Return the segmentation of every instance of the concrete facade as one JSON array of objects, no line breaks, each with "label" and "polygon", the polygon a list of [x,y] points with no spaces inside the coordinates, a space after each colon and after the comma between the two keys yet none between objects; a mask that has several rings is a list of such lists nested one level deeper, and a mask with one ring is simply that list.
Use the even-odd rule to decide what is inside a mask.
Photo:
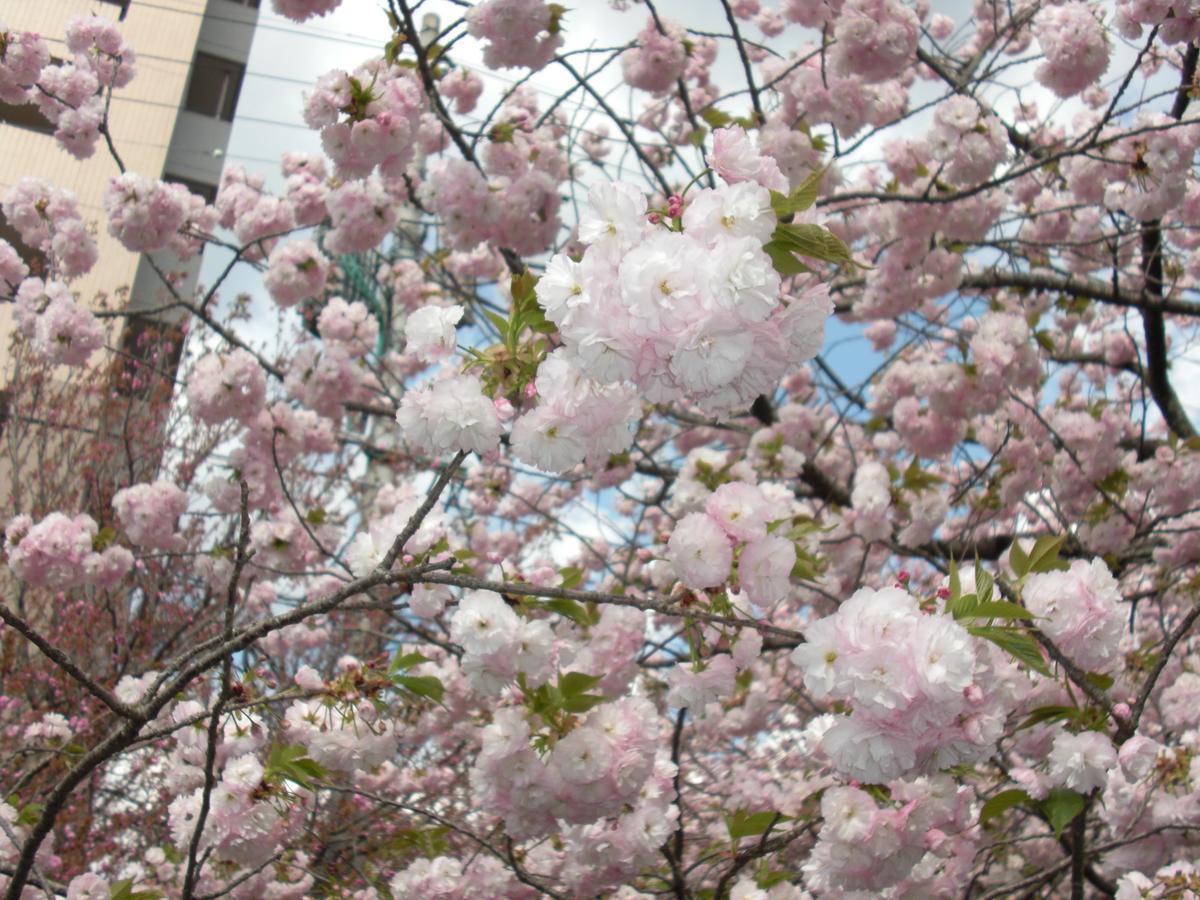
[{"label": "concrete facade", "polygon": [[[36,31],[47,41],[55,58],[68,56],[63,40],[65,22],[73,17],[95,13],[115,20],[125,10],[118,27],[137,54],[137,75],[128,86],[113,93],[109,127],[126,170],[150,177],[217,187],[233,123],[220,117],[190,112],[185,108],[194,78],[206,76],[205,69],[193,67],[198,52],[245,67],[259,10],[238,0],[131,0],[126,7],[109,0],[23,0],[5,6],[2,16],[9,29]],[[97,222],[96,239],[101,259],[93,271],[71,285],[84,302],[97,302],[108,297],[110,307],[125,308],[122,292],[132,289],[128,306],[140,310],[162,304],[164,295],[160,280],[139,254],[130,253],[106,233],[102,203],[105,187],[119,169],[102,141],[92,159],[78,161],[58,147],[51,135],[0,120],[0,192],[25,175],[42,177],[75,193],[85,219]],[[199,258],[185,267],[184,291],[193,289],[199,269]]]},{"label": "concrete facade", "polygon": [[[0,304],[0,509],[0,526],[16,511],[42,515],[54,509],[84,508],[101,522],[111,515],[111,493],[127,484],[153,478],[160,458],[162,429],[171,399],[179,347],[178,317],[109,317],[106,348],[93,354],[87,371],[57,367],[40,376],[14,348],[10,304]],[[12,0],[0,3],[0,20],[8,29],[37,32],[49,44],[52,58],[67,58],[65,23],[75,16],[95,14],[114,20],[137,55],[137,74],[130,84],[113,92],[108,126],[126,171],[216,191],[230,135],[237,97],[229,97],[210,115],[189,111],[206,92],[214,58],[244,72],[259,14],[254,0]],[[74,193],[84,220],[93,225],[100,260],[89,274],[70,283],[79,300],[96,308],[131,311],[154,309],[171,297],[143,255],[129,252],[108,234],[102,199],[107,186],[119,170],[102,138],[92,158],[79,161],[58,146],[52,136],[6,118],[0,114],[0,195],[23,176],[37,176]],[[195,290],[201,258],[184,263],[166,253],[157,255],[159,266],[178,275],[178,288],[185,296]],[[241,84],[220,86],[219,97]]]}]

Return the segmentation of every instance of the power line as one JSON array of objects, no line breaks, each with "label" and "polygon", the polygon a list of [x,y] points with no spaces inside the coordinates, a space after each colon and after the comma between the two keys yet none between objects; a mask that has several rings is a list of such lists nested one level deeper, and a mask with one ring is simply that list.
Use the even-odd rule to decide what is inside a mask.
[{"label": "power line", "polygon": [[254,22],[230,16],[224,16],[206,10],[202,12],[136,0],[133,9],[142,8],[155,9],[190,16],[231,23],[255,29],[264,29],[294,36],[337,40],[338,42],[368,47],[378,50],[382,49],[379,41],[364,35],[357,35],[347,32],[337,32],[313,26],[307,26],[303,28],[291,28],[268,22],[263,22],[259,16]]}]

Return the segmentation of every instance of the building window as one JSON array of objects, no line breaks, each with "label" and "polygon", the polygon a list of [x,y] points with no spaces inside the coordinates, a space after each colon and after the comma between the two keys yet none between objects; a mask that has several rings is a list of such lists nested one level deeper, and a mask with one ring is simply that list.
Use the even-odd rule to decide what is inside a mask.
[{"label": "building window", "polygon": [[260,5],[260,0],[227,0],[230,2],[256,9],[258,9]]},{"label": "building window", "polygon": [[192,193],[203,197],[206,203],[211,205],[215,200],[218,190],[218,186],[168,173],[163,176],[164,181],[181,184]]},{"label": "building window", "polygon": [[119,7],[118,20],[124,20],[128,12],[131,0],[100,0],[100,2],[109,5],[113,5]]},{"label": "building window", "polygon": [[40,110],[34,103],[16,105],[0,102],[0,122],[41,133],[50,135],[55,132],[56,127]]},{"label": "building window", "polygon": [[229,121],[233,121],[245,69],[243,64],[198,51],[194,60],[185,106],[187,110],[204,115]]}]

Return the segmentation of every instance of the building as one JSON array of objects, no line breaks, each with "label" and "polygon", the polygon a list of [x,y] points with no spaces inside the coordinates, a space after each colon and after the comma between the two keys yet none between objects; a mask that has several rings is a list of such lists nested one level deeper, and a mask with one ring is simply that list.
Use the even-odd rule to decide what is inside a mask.
[{"label": "building", "polygon": [[[65,25],[73,17],[96,14],[117,20],[124,38],[137,54],[137,74],[130,84],[113,92],[108,128],[128,172],[181,183],[210,201],[216,193],[258,16],[259,0],[24,0],[2,6],[0,17],[9,30],[37,32],[48,43],[53,58],[66,58]],[[102,197],[118,166],[102,142],[90,159],[79,161],[55,144],[52,126],[32,104],[18,107],[0,104],[0,194],[24,176],[38,176],[74,193],[85,220],[95,222],[99,262],[91,272],[71,284],[82,302],[117,310],[154,310],[170,298],[158,275],[143,255],[129,252],[107,233]],[[94,402],[75,412],[75,422],[102,437],[110,433],[113,420],[128,425],[133,402],[151,403],[145,394],[148,379],[132,379],[130,369],[161,345],[174,348],[167,358],[155,358],[162,393],[168,400],[181,342],[171,317],[135,316],[112,319],[107,352],[93,354],[90,372],[56,370],[51,380],[84,383],[100,398],[126,398],[126,405]],[[66,508],[68,496],[79,496],[84,509],[102,510],[110,487],[76,486],[81,477],[74,453],[64,453],[72,478],[62,479],[66,497],[61,501],[22,495],[38,455],[31,447],[13,448],[18,413],[30,416],[29,389],[13,379],[16,361],[8,355],[13,326],[7,305],[0,305],[0,438],[0,501],[9,511],[39,511],[39,507]],[[178,274],[178,289],[187,294],[196,287],[201,258],[184,263],[164,255],[161,267]],[[15,245],[36,272],[36,253],[24,246],[0,213],[0,236]],[[22,421],[21,436],[28,442],[54,442],[44,425]],[[146,456],[135,475],[143,479],[157,463]],[[104,482],[128,483],[135,473],[131,465],[122,477],[102,478]],[[81,476],[95,480],[96,469]],[[152,401],[161,407],[166,401],[160,396]]]},{"label": "building", "polygon": [[[63,39],[65,23],[73,17],[93,13],[119,19],[122,33],[137,53],[137,78],[114,94],[110,116],[110,131],[128,170],[145,176],[180,182],[210,200],[215,195],[257,19],[259,0],[70,0],[40,0],[3,10],[8,28],[38,32],[50,44],[53,56],[66,55]],[[55,145],[52,128],[33,106],[13,107],[0,105],[0,189],[6,189],[23,175],[38,175],[74,192],[85,215],[103,220],[102,196],[110,178],[118,173],[115,162],[102,146],[92,158],[79,162]],[[161,286],[155,273],[142,257],[125,250],[101,228],[97,236],[100,264],[74,286],[82,298],[113,294],[119,287],[132,287],[129,304],[136,309],[160,305]],[[183,287],[194,286],[200,263],[193,261]],[[0,236],[17,245],[15,232],[0,221]]]}]

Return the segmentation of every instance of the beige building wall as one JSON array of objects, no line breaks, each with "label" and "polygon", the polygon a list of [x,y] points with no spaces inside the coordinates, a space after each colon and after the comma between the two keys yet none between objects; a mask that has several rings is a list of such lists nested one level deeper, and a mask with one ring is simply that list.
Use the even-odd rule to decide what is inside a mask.
[{"label": "beige building wall", "polygon": [[[155,343],[171,331],[170,323],[110,317],[107,347],[93,354],[88,372],[57,366],[43,385],[30,381],[28,360],[13,354],[11,304],[0,303],[0,528],[17,510],[43,514],[60,506],[46,492],[87,498],[85,507],[103,512],[113,489],[152,476],[157,457],[154,446],[127,453],[131,435],[151,445],[171,392],[175,358],[165,359]],[[37,32],[48,43],[52,57],[69,60],[64,27],[72,17],[96,14],[114,21],[137,56],[135,79],[113,93],[109,122],[114,143],[127,171],[151,178],[178,179],[215,188],[219,181],[235,103],[224,105],[221,115],[187,111],[190,81],[212,86],[212,70],[194,66],[198,52],[235,63],[244,72],[259,12],[255,0],[0,0],[0,22],[10,30]],[[52,135],[13,123],[0,114],[0,195],[25,175],[43,178],[74,193],[84,220],[93,226],[100,260],[90,273],[69,285],[83,303],[119,310],[143,310],[161,305],[170,296],[142,255],[129,252],[108,234],[102,195],[119,169],[102,137],[92,158],[79,161],[58,146]],[[165,253],[157,255],[162,268],[182,273],[181,293],[194,291],[200,268],[200,257],[185,264]],[[152,361],[160,377],[146,380],[141,389],[129,390],[127,351]],[[221,86],[222,96],[241,87]],[[36,417],[60,417],[65,421],[42,421]]]},{"label": "beige building wall", "polygon": [[[230,121],[185,110],[184,104],[197,51],[246,65],[258,12],[255,0],[129,0],[121,21],[122,4],[111,0],[9,0],[0,4],[0,20],[11,29],[37,32],[48,42],[53,57],[70,58],[64,42],[65,24],[75,16],[94,14],[114,20],[137,55],[136,76],[128,86],[113,92],[109,129],[126,170],[151,178],[174,177],[211,186],[218,184],[232,125]],[[125,292],[133,288],[133,308],[159,306],[167,298],[157,275],[107,233],[103,205],[104,190],[119,170],[102,138],[93,157],[80,162],[59,147],[52,136],[0,120],[0,192],[6,191],[24,175],[40,176],[75,193],[84,219],[95,223],[100,263],[71,286],[89,304],[107,296],[109,303],[123,309]],[[166,268],[186,272],[185,288],[194,287],[199,268],[199,259],[186,266],[165,256],[158,261]],[[0,347],[6,346],[10,327],[9,315],[0,312]]]},{"label": "beige building wall", "polygon": [[[114,92],[110,116],[111,133],[127,170],[151,177],[161,176],[182,100],[205,9],[205,0],[155,0],[154,6],[173,6],[183,13],[170,13],[132,1],[124,21],[118,23],[124,37],[137,53],[137,75],[129,85]],[[75,193],[85,220],[95,221],[99,262],[93,271],[71,285],[85,302],[102,295],[111,297],[134,282],[140,256],[124,250],[105,228],[102,200],[106,186],[119,171],[102,139],[91,159],[79,161],[57,146],[52,136],[0,122],[0,189],[6,191],[24,175],[42,177]],[[10,29],[36,31],[50,45],[52,57],[69,58],[63,37],[68,19],[93,13],[116,20],[121,10],[120,5],[92,0],[17,0],[3,4],[2,16]]]}]

